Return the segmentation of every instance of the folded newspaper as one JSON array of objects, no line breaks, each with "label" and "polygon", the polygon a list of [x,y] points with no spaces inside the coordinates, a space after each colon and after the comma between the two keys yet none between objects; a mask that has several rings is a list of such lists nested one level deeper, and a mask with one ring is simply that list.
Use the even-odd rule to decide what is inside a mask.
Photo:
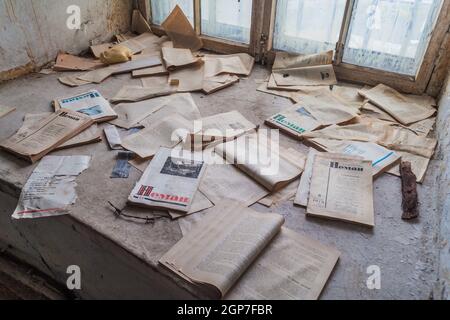
[{"label": "folded newspaper", "polygon": [[14,135],[0,144],[0,148],[12,153],[33,163],[39,160],[52,151],[59,147],[91,126],[95,122],[90,118],[83,114],[64,109],[63,108],[40,121],[31,123],[28,127],[23,127]]},{"label": "folded newspaper", "polygon": [[131,204],[154,208],[173,210],[188,213],[191,209],[192,204],[200,183],[205,171],[206,165],[203,161],[197,161],[192,153],[165,148],[161,148],[155,156],[139,182],[136,185],[129,197],[129,201]]},{"label": "folded newspaper", "polygon": [[75,96],[66,98],[58,99],[54,101],[54,106],[56,111],[63,108],[84,114],[88,116],[92,119],[97,122],[104,122],[116,119],[118,115],[116,113],[112,108],[107,100],[96,90],[91,90],[91,91],[79,94]]}]

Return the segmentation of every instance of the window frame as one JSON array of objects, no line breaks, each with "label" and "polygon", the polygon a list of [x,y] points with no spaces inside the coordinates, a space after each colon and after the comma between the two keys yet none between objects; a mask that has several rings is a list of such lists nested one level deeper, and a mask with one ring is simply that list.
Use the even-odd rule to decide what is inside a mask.
[{"label": "window frame", "polygon": [[[412,76],[343,62],[344,48],[348,34],[355,0],[347,0],[341,31],[335,50],[334,67],[339,80],[368,85],[386,84],[402,92],[414,94],[422,94],[427,93],[434,96],[438,94],[443,84],[450,58],[449,48],[450,44],[450,0],[444,0],[439,13],[420,67],[416,75]],[[211,51],[228,54],[245,52],[253,56],[264,65],[273,63],[277,51],[273,47],[277,0],[253,0],[250,44],[245,44],[204,35],[201,35],[201,0],[192,0],[194,4],[194,10],[195,30],[204,42],[204,48]],[[151,22],[151,8],[149,0],[138,0],[139,8],[147,20]],[[151,24],[152,30],[159,35],[165,34],[160,26]]]}]

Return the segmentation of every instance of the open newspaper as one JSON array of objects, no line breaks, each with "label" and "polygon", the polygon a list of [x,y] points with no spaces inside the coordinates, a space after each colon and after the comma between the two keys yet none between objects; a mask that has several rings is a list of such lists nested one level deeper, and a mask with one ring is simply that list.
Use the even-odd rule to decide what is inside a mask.
[{"label": "open newspaper", "polygon": [[140,180],[136,185],[129,197],[129,201],[131,204],[160,209],[166,209],[178,211],[186,213],[190,212],[192,204],[200,183],[205,171],[206,165],[203,161],[197,161],[193,155],[183,152],[177,152],[171,149],[165,148],[161,148],[152,161]]},{"label": "open newspaper", "polygon": [[371,161],[364,160],[359,157],[354,157],[324,153],[315,155],[313,167],[307,213],[308,215],[356,223],[372,227],[374,226],[373,182],[372,173],[372,165]]},{"label": "open newspaper", "polygon": [[216,298],[237,299],[282,299],[313,300],[319,297],[339,257],[339,252],[293,232],[283,228],[284,218],[277,214],[261,214],[235,202],[227,201],[216,205],[206,217],[165,255],[160,259],[159,263],[187,281],[203,288]]},{"label": "open newspaper", "polygon": [[77,112],[84,114],[88,116],[92,119],[97,122],[103,122],[112,120],[117,118],[117,114],[111,107],[108,101],[96,90],[91,90],[91,91],[79,94],[75,96],[66,98],[58,99],[54,101],[55,110],[58,110],[62,108]]},{"label": "open newspaper", "polygon": [[23,127],[14,135],[0,144],[0,148],[12,153],[33,163],[39,160],[52,151],[59,147],[91,126],[95,122],[90,118],[83,114],[64,109],[63,108],[40,121],[31,123],[28,127]]},{"label": "open newspaper", "polygon": [[286,186],[301,175],[304,168],[305,156],[296,152],[294,156],[289,155],[293,150],[289,151],[279,146],[279,143],[262,133],[252,133],[238,138],[238,139],[216,146],[215,151],[218,155],[222,156],[228,162],[233,164],[271,192],[275,192]]}]

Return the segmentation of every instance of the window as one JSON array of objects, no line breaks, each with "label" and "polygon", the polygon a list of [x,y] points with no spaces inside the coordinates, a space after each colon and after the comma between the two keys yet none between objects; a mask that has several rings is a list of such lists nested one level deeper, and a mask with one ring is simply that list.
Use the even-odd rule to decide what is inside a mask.
[{"label": "window", "polygon": [[346,0],[279,0],[277,3],[276,21],[274,35],[274,48],[278,50],[298,52],[309,54],[317,53],[330,50],[334,50],[339,39],[346,4]]},{"label": "window", "polygon": [[450,23],[450,1],[445,0],[137,0],[141,9],[152,21],[153,30],[160,35],[165,32],[159,26],[178,3],[188,17],[197,33],[203,38],[204,48],[218,52],[227,53],[247,52],[264,62],[272,60],[278,50],[304,54],[311,54],[335,49],[335,69],[339,79],[371,85],[375,85],[382,82],[403,92],[419,94],[424,93],[428,87],[440,87],[436,83],[444,82],[438,68],[435,61],[448,61],[445,57],[437,58],[444,44]]},{"label": "window", "polygon": [[193,26],[194,24],[194,9],[192,0],[150,0],[151,6],[152,18],[152,22],[157,25],[161,25],[171,12],[177,4],[180,6],[190,21]]},{"label": "window", "polygon": [[252,0],[201,0],[201,33],[205,35],[231,40],[247,44],[250,43],[251,22],[252,14]]},{"label": "window", "polygon": [[429,42],[429,36],[435,24],[441,5],[441,1],[423,0],[400,0],[396,1],[386,0],[359,0],[355,2],[343,58],[343,62],[409,75],[415,76],[420,66]]}]

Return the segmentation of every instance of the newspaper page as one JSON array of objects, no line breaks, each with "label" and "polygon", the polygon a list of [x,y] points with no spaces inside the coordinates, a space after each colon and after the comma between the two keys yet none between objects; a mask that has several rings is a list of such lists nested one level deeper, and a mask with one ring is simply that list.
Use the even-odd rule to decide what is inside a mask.
[{"label": "newspaper page", "polygon": [[[58,150],[71,148],[89,144],[98,142],[102,141],[101,131],[98,126],[95,122],[94,124],[77,135],[54,149],[55,151]],[[24,117],[24,122],[21,129],[16,133],[18,134],[37,123],[44,120],[53,114],[50,112],[44,112],[46,113],[32,114],[26,114]]]},{"label": "newspaper page", "polygon": [[308,55],[295,54],[286,52],[277,52],[274,64],[272,70],[290,69],[297,68],[317,66],[324,65],[328,65],[332,64],[334,52],[333,51],[329,51],[316,54]]},{"label": "newspaper page", "polygon": [[371,142],[366,142],[342,140],[336,140],[320,138],[308,139],[312,144],[325,151],[332,153],[338,153],[353,156],[359,156],[372,162],[373,174],[375,178],[395,166],[400,161],[401,157],[398,153]]},{"label": "newspaper page", "polygon": [[190,92],[199,91],[203,89],[204,75],[204,63],[198,63],[188,68],[184,68],[178,69],[170,73],[169,82],[174,83],[178,83],[177,92]]},{"label": "newspaper page", "polygon": [[231,140],[235,138],[243,135],[256,129],[257,126],[245,118],[242,114],[237,111],[233,111],[215,115],[208,117],[206,117],[194,122],[194,131],[191,135],[189,140],[186,143],[186,147],[190,146],[195,149],[199,147],[202,148],[213,143],[220,143]]},{"label": "newspaper page", "polygon": [[173,71],[179,68],[183,68],[190,67],[196,64],[203,64],[200,58],[196,58],[189,49],[181,49],[177,48],[163,47],[162,50],[162,56],[166,67],[168,71]]},{"label": "newspaper page", "polygon": [[313,91],[303,96],[299,105],[304,108],[323,126],[327,126],[335,124],[339,124],[347,122],[358,116],[358,110],[351,106],[345,104],[339,100],[327,89]]},{"label": "newspaper page", "polygon": [[112,103],[129,102],[137,102],[163,96],[166,96],[175,93],[177,90],[177,86],[173,86],[168,83],[158,86],[149,87],[133,86],[126,86],[122,87],[116,95],[110,100]]},{"label": "newspaper page", "polygon": [[310,192],[307,209],[307,215],[338,220],[355,223],[367,226],[374,227],[373,181],[372,167],[372,163],[366,160],[337,157],[332,154],[326,154],[322,153],[315,156],[311,181]]},{"label": "newspaper page", "polygon": [[32,124],[28,127],[22,127],[19,132],[1,143],[0,147],[7,151],[34,163],[42,158],[47,154],[52,151],[91,126],[94,122],[88,116],[65,109],[61,109],[43,120]]},{"label": "newspaper page", "polygon": [[159,97],[148,100],[139,102],[125,103],[121,103],[114,107],[115,112],[118,114],[118,118],[109,122],[112,124],[119,127],[126,129],[130,129],[139,126],[139,122],[144,120],[152,114],[158,111],[164,107],[169,101],[171,97]]},{"label": "newspaper page", "polygon": [[81,113],[91,117],[94,121],[98,122],[102,122],[112,120],[118,117],[117,115],[111,107],[108,101],[96,90],[92,90],[72,97],[61,99],[56,100],[55,105],[55,109],[58,110],[62,108]]},{"label": "newspaper page", "polygon": [[122,143],[122,147],[137,154],[140,158],[145,159],[153,157],[161,147],[173,148],[174,147],[186,138],[193,129],[193,123],[177,113],[159,122],[125,138]]},{"label": "newspaper page", "polygon": [[393,117],[403,125],[409,125],[428,118],[432,116],[436,113],[436,109],[428,108],[412,102],[395,90],[382,84],[370,90],[361,90],[360,93],[372,103],[382,109]]},{"label": "newspaper page", "polygon": [[65,157],[53,156],[48,156],[43,158],[30,177],[24,187],[20,196],[18,205],[12,217],[14,219],[28,219],[59,216],[64,215],[69,213],[69,206],[75,203],[77,197],[75,189],[76,185],[75,179],[84,171],[88,169],[91,158],[88,156],[69,156]]},{"label": "newspaper page", "polygon": [[205,77],[208,78],[216,76],[222,74],[228,74],[246,76],[250,75],[254,66],[255,60],[253,57],[248,54],[244,53],[238,53],[240,54],[222,55],[210,55],[212,54],[205,55],[203,59],[205,63]]},{"label": "newspaper page", "polygon": [[223,298],[229,291],[265,248],[279,232],[284,222],[284,218],[277,214],[262,214],[236,203],[225,202],[217,204],[213,209],[216,213],[209,215],[193,230],[178,243],[165,255],[160,259],[160,263],[185,279],[196,284],[207,284],[213,286],[217,289],[217,298]]},{"label": "newspaper page", "polygon": [[[190,93],[178,93],[168,97],[163,107],[151,114],[147,114],[144,119],[139,121],[139,124],[145,127],[151,126],[176,113],[183,115],[184,118],[188,120],[196,120],[201,118],[201,114],[198,107]],[[149,100],[151,101],[155,99]]]},{"label": "newspaper page", "polygon": [[106,138],[111,150],[123,150],[122,145],[122,140],[116,126],[112,125],[107,125],[104,129],[104,131]]},{"label": "newspaper page", "polygon": [[336,75],[334,71],[333,65],[324,65],[320,66],[316,66],[299,68],[279,70],[273,72],[274,79],[277,85],[282,86],[328,86],[337,84],[337,80]]},{"label": "newspaper page", "polygon": [[267,189],[272,192],[278,191],[296,179],[302,174],[304,166],[305,156],[301,156],[296,161],[291,159],[287,150],[278,145],[280,144],[261,132],[242,136],[235,140],[216,146],[215,152],[231,163],[235,165],[242,171],[248,175]]},{"label": "newspaper page", "polygon": [[161,148],[152,161],[140,180],[136,185],[129,197],[129,201],[131,204],[160,209],[166,209],[188,213],[191,209],[192,204],[200,183],[205,171],[206,165],[203,161],[193,160],[195,156],[176,152],[171,149]]},{"label": "newspaper page", "polygon": [[203,43],[201,39],[197,34],[186,16],[180,7],[177,4],[174,9],[164,22],[163,21],[162,26],[167,35],[172,41],[175,48],[187,48],[193,51],[198,51],[203,47]]},{"label": "newspaper page", "polygon": [[283,227],[280,232],[251,266],[226,296],[226,300],[318,300],[340,256],[340,252],[333,248],[322,244],[317,241]]}]

